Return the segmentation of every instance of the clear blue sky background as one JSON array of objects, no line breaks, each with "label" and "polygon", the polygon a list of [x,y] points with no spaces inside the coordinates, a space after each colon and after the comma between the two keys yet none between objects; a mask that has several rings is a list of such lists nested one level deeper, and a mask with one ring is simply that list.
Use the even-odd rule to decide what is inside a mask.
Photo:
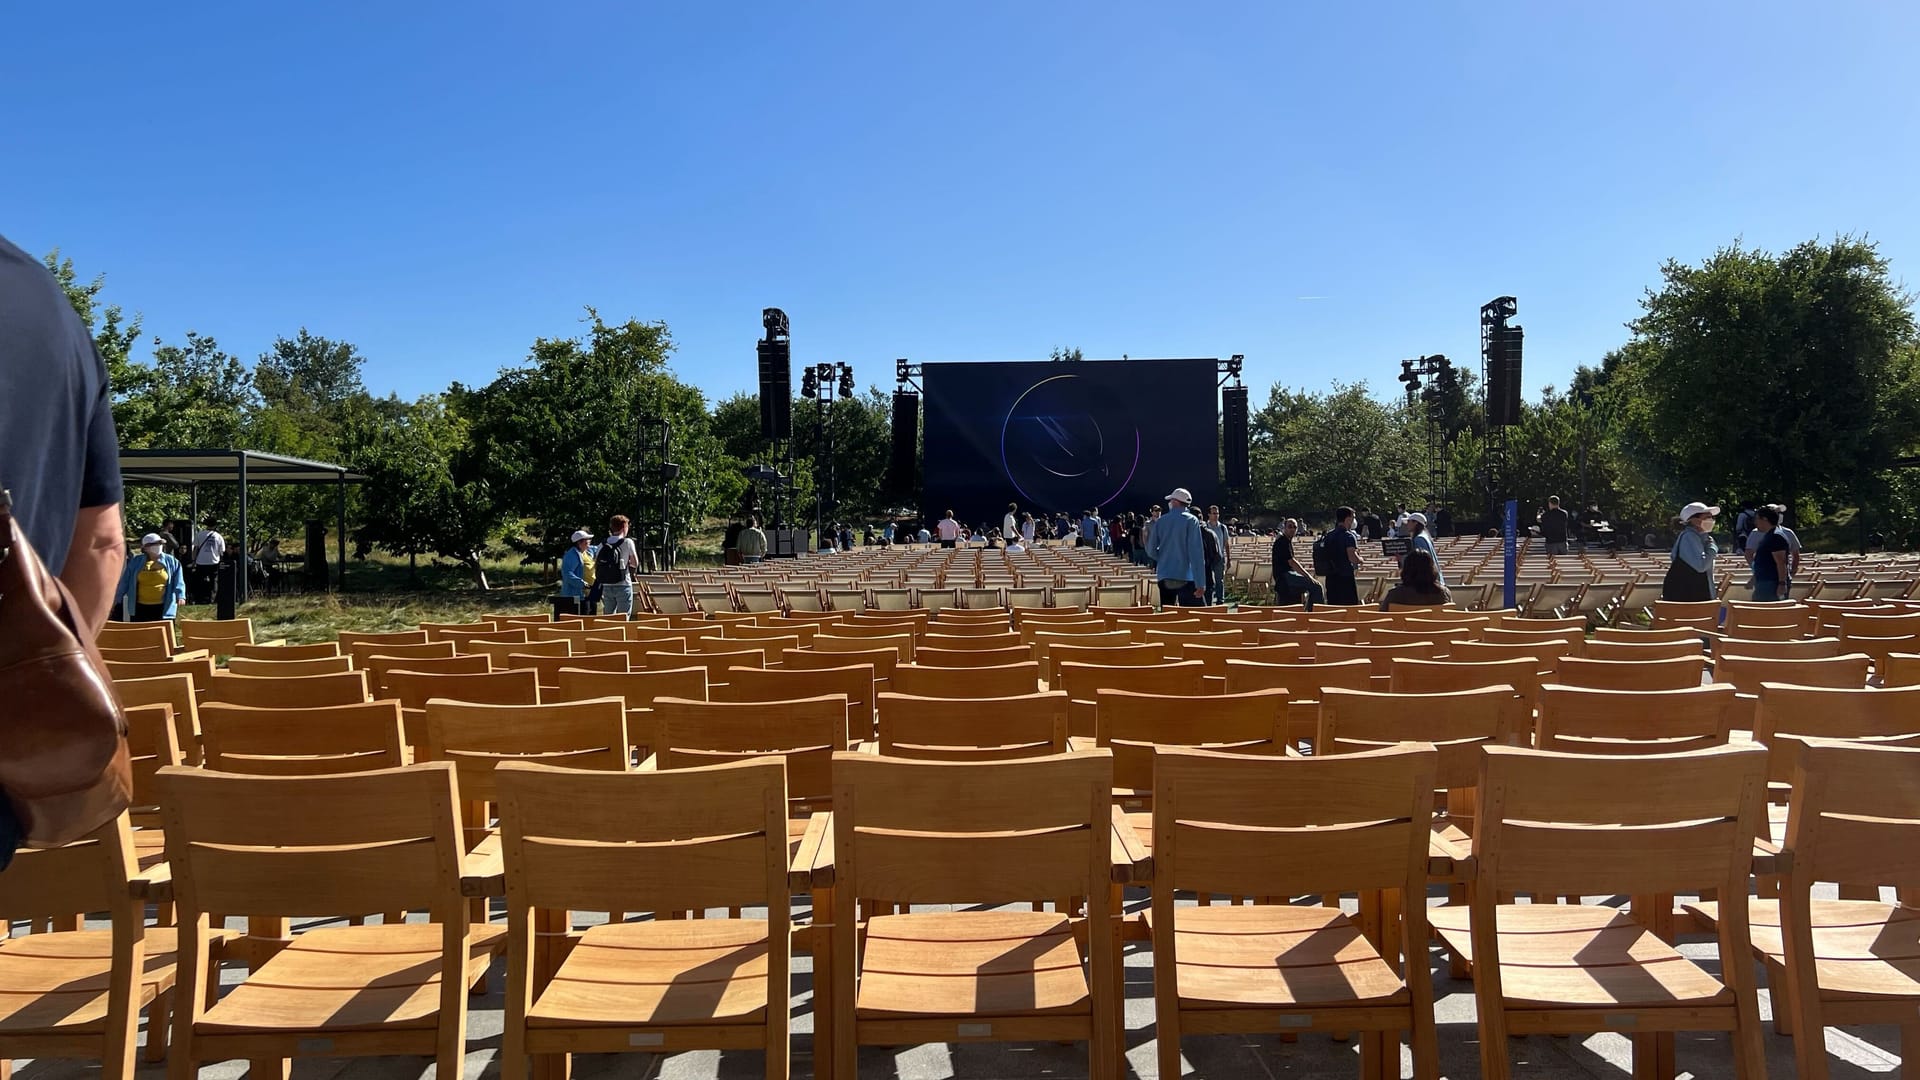
[{"label": "clear blue sky background", "polygon": [[1498,293],[1519,296],[1530,388],[1557,382],[1617,344],[1664,258],[1698,259],[1736,238],[1768,249],[1838,232],[1868,233],[1910,278],[1920,261],[1920,97],[1913,88],[1920,5],[1904,2],[1186,4],[989,2],[985,3],[573,4],[9,4],[0,10],[0,232],[37,253],[59,246],[162,337],[197,328],[246,358],[302,326],[361,346],[372,389],[415,395],[521,361],[533,337],[577,334],[582,310],[668,321],[680,346],[675,368],[716,397],[752,387],[761,307],[790,312],[797,362],[851,361],[862,384],[892,385],[892,360],[1040,359],[1054,345],[1080,346],[1090,357],[1247,355],[1250,382],[1316,386],[1364,378],[1386,394],[1403,356],[1475,354],[1477,306]]}]

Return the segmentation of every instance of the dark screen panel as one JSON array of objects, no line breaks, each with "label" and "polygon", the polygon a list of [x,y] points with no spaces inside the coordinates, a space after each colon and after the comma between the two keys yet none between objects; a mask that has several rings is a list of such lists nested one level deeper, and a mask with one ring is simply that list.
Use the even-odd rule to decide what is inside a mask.
[{"label": "dark screen panel", "polygon": [[1202,506],[1215,497],[1218,479],[1217,392],[1214,360],[1206,359],[1067,362],[934,363],[923,364],[925,427],[923,468],[925,509],[932,518],[951,508],[961,521],[996,527],[1008,501],[1030,511],[1144,511],[1176,487],[1187,487]]}]

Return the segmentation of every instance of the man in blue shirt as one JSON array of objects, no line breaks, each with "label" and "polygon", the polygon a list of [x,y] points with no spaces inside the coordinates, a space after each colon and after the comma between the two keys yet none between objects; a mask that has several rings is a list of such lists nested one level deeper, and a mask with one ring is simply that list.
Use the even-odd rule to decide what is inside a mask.
[{"label": "man in blue shirt", "polygon": [[1187,511],[1192,497],[1186,488],[1176,488],[1167,497],[1168,513],[1158,519],[1149,538],[1149,554],[1156,568],[1162,606],[1202,606],[1200,587],[1205,579],[1204,541],[1201,522]]},{"label": "man in blue shirt", "polygon": [[1751,544],[1754,550],[1752,581],[1754,602],[1772,602],[1781,599],[1781,585],[1789,579],[1789,545],[1779,529],[1779,512],[1769,505],[1755,511],[1753,535],[1759,539]]},{"label": "man in blue shirt", "polygon": [[1356,570],[1361,561],[1358,549],[1358,537],[1353,530],[1356,518],[1353,508],[1343,506],[1337,509],[1335,529],[1322,538],[1331,559],[1324,576],[1327,602],[1334,605],[1356,605],[1360,602],[1357,591]]},{"label": "man in blue shirt", "polygon": [[1076,546],[1085,548],[1098,547],[1099,522],[1093,510],[1089,509],[1084,512],[1079,524],[1079,534]]}]

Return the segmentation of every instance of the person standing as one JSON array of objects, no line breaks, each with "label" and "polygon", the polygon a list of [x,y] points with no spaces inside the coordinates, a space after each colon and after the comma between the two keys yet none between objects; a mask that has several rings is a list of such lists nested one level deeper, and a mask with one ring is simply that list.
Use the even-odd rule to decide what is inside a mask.
[{"label": "person standing", "polygon": [[212,604],[218,566],[226,553],[226,542],[223,536],[213,528],[216,519],[209,515],[202,522],[203,528],[194,536],[191,563],[192,567],[188,577],[190,588],[188,603]]},{"label": "person standing", "polygon": [[1802,554],[1802,544],[1796,532],[1786,522],[1787,507],[1782,504],[1770,504],[1770,508],[1780,517],[1776,529],[1788,545],[1788,576],[1782,583],[1780,598],[1784,600],[1791,599],[1791,586],[1793,581],[1797,580],[1801,566]]},{"label": "person standing", "polygon": [[1078,536],[1075,547],[1086,548],[1097,548],[1099,544],[1099,535],[1100,525],[1099,520],[1094,510],[1088,509],[1083,511],[1078,527]]},{"label": "person standing", "polygon": [[1019,532],[1018,503],[1010,502],[1004,515],[1001,528],[1002,536],[1008,539],[1012,538]]},{"label": "person standing", "polygon": [[1359,537],[1354,530],[1356,516],[1353,507],[1337,507],[1335,527],[1315,543],[1324,553],[1324,566],[1321,559],[1316,559],[1316,567],[1324,577],[1327,602],[1334,605],[1358,605],[1360,601],[1357,590],[1356,571],[1363,561],[1359,553]]},{"label": "person standing", "polygon": [[1187,510],[1192,496],[1186,488],[1175,488],[1166,498],[1168,512],[1157,520],[1151,537],[1149,555],[1155,564],[1162,606],[1201,606],[1200,590],[1205,578],[1204,542],[1201,523]]},{"label": "person standing", "polygon": [[1672,549],[1670,566],[1663,585],[1661,599],[1684,602],[1702,602],[1714,599],[1713,566],[1717,548],[1711,533],[1720,508],[1700,502],[1692,502],[1683,507],[1678,517],[1685,523]]},{"label": "person standing", "polygon": [[768,548],[768,540],[758,516],[750,516],[746,527],[736,538],[736,548],[740,553],[743,563],[756,564],[765,561]]},{"label": "person standing", "polygon": [[591,534],[583,530],[577,530],[570,536],[570,546],[562,555],[560,570],[561,574],[560,597],[573,600],[573,609],[579,613],[586,613],[585,603],[590,585],[587,575],[592,565]]},{"label": "person standing", "polygon": [[1215,540],[1218,551],[1218,562],[1210,558],[1207,566],[1206,589],[1207,604],[1216,605],[1224,603],[1224,572],[1231,559],[1229,530],[1220,519],[1220,508],[1216,505],[1208,505],[1204,527]]},{"label": "person standing", "polygon": [[1416,551],[1423,551],[1433,560],[1436,581],[1441,585],[1445,585],[1444,574],[1440,568],[1437,550],[1427,532],[1428,521],[1425,513],[1415,512],[1408,515],[1405,528],[1410,554]]},{"label": "person standing", "polygon": [[1157,504],[1150,508],[1145,521],[1139,527],[1135,550],[1135,562],[1144,565],[1151,566],[1151,537],[1154,525],[1158,522],[1162,514],[1162,508]]},{"label": "person standing", "polygon": [[1558,495],[1548,496],[1546,508],[1539,512],[1536,519],[1541,528],[1545,554],[1550,555],[1568,555],[1569,527],[1569,513],[1562,508]]},{"label": "person standing", "polygon": [[940,546],[944,548],[955,548],[961,532],[959,524],[954,517],[953,512],[950,508],[937,524],[937,528]]},{"label": "person standing", "polygon": [[629,520],[625,515],[615,514],[609,520],[609,535],[597,551],[595,579],[601,590],[604,613],[610,615],[630,615],[633,601],[633,574],[640,568],[636,547],[628,534]]},{"label": "person standing", "polygon": [[1019,534],[1025,545],[1030,547],[1034,544],[1036,536],[1036,524],[1033,516],[1030,512],[1022,515],[1019,527]]},{"label": "person standing", "polygon": [[1111,552],[1116,558],[1131,561],[1133,544],[1132,535],[1127,524],[1127,515],[1123,513],[1116,513],[1109,523],[1108,530],[1111,543]]},{"label": "person standing", "polygon": [[133,605],[131,619],[136,622],[172,620],[176,617],[178,604],[185,596],[185,582],[181,565],[175,557],[165,553],[163,537],[149,532],[141,539],[141,554],[127,561],[113,600],[113,609],[118,612],[130,597]]},{"label": "person standing", "polygon": [[1756,602],[1773,602],[1783,599],[1782,588],[1790,579],[1789,561],[1790,548],[1780,529],[1780,513],[1769,504],[1755,511],[1753,526],[1754,533],[1752,572],[1752,599]]},{"label": "person standing", "polygon": [[1284,597],[1286,602],[1292,602],[1294,597],[1302,597],[1307,610],[1311,610],[1314,605],[1325,603],[1325,595],[1321,586],[1298,560],[1294,550],[1293,542],[1300,528],[1298,519],[1286,518],[1273,544],[1272,561],[1275,578],[1276,598]]}]

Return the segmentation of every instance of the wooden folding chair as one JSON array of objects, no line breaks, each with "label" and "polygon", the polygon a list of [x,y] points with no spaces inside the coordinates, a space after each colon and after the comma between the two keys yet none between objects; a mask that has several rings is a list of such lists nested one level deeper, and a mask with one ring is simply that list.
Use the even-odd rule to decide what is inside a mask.
[{"label": "wooden folding chair", "polygon": [[301,708],[326,705],[355,703],[368,700],[367,672],[348,671],[338,673],[280,678],[221,673],[212,674],[199,688],[204,703],[226,703],[268,708]]},{"label": "wooden folding chair", "polygon": [[[378,655],[369,658],[365,669],[372,684],[372,693],[377,697],[391,697],[398,696],[389,679],[394,671],[407,671],[421,673],[470,675],[487,673],[495,669],[491,659],[483,653],[440,657],[393,657]],[[435,648],[445,645],[450,649],[450,643],[441,643]]]},{"label": "wooden folding chair", "polygon": [[[1616,1031],[1632,1038],[1636,1076],[1672,1077],[1671,1034],[1678,1031],[1730,1031],[1738,1075],[1762,1077],[1765,1067],[1753,969],[1749,966],[1748,895],[1754,836],[1763,822],[1765,751],[1757,747],[1725,747],[1680,754],[1621,756],[1574,755],[1505,747],[1485,747],[1469,906],[1434,908],[1428,914],[1446,945],[1472,962],[1484,1078],[1502,1080],[1511,1075],[1508,1035]],[[1661,926],[1671,920],[1673,893],[1715,889],[1722,899],[1717,978],[1662,939]],[[1628,895],[1633,910],[1578,904],[1502,904],[1500,898],[1517,893],[1552,896]]]},{"label": "wooden folding chair", "polygon": [[999,698],[1026,695],[1038,691],[1040,665],[1029,660],[991,667],[936,667],[917,664],[902,664],[896,667],[890,681],[891,690],[901,694],[937,698]]},{"label": "wooden folding chair", "polygon": [[[571,641],[565,640],[535,642],[490,642],[478,641],[466,643],[461,650],[462,655],[479,655],[489,658],[493,670],[504,670],[518,666],[510,662],[511,657],[517,655],[523,656],[568,657],[581,650],[576,650]],[[609,651],[613,646],[608,646],[599,651]]]},{"label": "wooden folding chair", "polygon": [[897,693],[879,694],[877,744],[880,755],[931,760],[985,761],[1047,756],[1068,751],[1068,697],[1062,690],[988,699],[927,698]]},{"label": "wooden folding chair", "polygon": [[1471,661],[1399,659],[1393,662],[1388,688],[1390,692],[1426,694],[1449,693],[1505,685],[1517,691],[1530,709],[1538,704],[1541,682],[1537,662],[1528,656],[1516,659],[1495,661]]},{"label": "wooden folding chair", "polygon": [[[1901,1029],[1900,1055],[1906,1063],[1920,1060],[1920,978],[1920,909],[1920,749],[1788,737],[1796,757],[1784,859],[1789,869],[1777,899],[1749,900],[1753,952],[1766,964],[1778,1024],[1794,1036],[1797,1077],[1824,1080],[1829,1074],[1825,1035],[1827,1026],[1885,1024]],[[1868,882],[1895,886],[1899,900],[1888,905],[1876,895],[1862,899],[1814,899],[1814,885],[1820,882]],[[1711,927],[1722,921],[1721,903],[1687,904],[1687,911]]]},{"label": "wooden folding chair", "polygon": [[125,664],[134,663],[159,663],[169,661],[174,654],[170,646],[157,643],[123,647],[96,646],[96,650],[104,662]]},{"label": "wooden folding chair", "polygon": [[109,622],[96,634],[95,645],[102,649],[125,650],[129,649],[162,650],[162,655],[171,655],[175,648],[174,631],[170,622],[162,621],[143,623],[121,623]]},{"label": "wooden folding chair", "polygon": [[[240,644],[256,644],[250,618],[238,618],[229,620],[208,620],[176,619],[175,624],[182,650],[206,649],[215,656],[229,656],[234,646]],[[283,639],[275,639],[281,644],[285,643]]]},{"label": "wooden folding chair", "polygon": [[1324,691],[1336,687],[1367,691],[1374,686],[1372,661],[1362,658],[1328,663],[1278,664],[1231,659],[1227,661],[1223,692],[1232,695],[1267,689],[1281,689],[1288,692],[1288,735],[1290,744],[1299,748],[1315,739],[1320,717],[1320,705]]},{"label": "wooden folding chair", "polygon": [[[467,998],[474,975],[504,943],[503,927],[469,927],[461,892],[460,852],[453,767],[445,763],[345,775],[252,777],[181,768],[160,771],[168,850],[180,920],[180,966],[169,1074],[177,1080],[193,1078],[202,1062],[248,1058],[252,1074],[285,1078],[291,1057],[434,1056],[438,1072],[453,1077],[463,1067]],[[209,912],[237,912],[256,917],[355,916],[374,911],[428,911],[431,922],[321,927],[293,935],[235,986],[223,987],[212,960]]]},{"label": "wooden folding chair", "polygon": [[610,672],[615,673],[629,671],[629,657],[624,651],[584,655],[558,656],[531,656],[520,654],[509,654],[504,665],[507,670],[522,669],[534,671],[542,690],[557,689],[560,670],[565,669]]},{"label": "wooden folding chair", "polygon": [[1589,644],[1597,642],[1615,642],[1625,644],[1651,644],[1655,643],[1670,644],[1676,642],[1700,642],[1703,636],[1699,630],[1686,626],[1678,626],[1661,629],[1641,629],[1603,626],[1596,629],[1589,640]]},{"label": "wooden folding chair", "polygon": [[1435,660],[1452,651],[1448,646],[1429,640],[1381,645],[1354,645],[1323,642],[1316,646],[1314,654],[1316,663],[1336,663],[1344,660],[1367,659],[1372,665],[1374,675],[1383,679],[1390,677],[1394,660],[1403,658],[1410,659]]},{"label": "wooden folding chair", "polygon": [[210,703],[201,712],[206,767],[219,772],[271,776],[323,775],[395,768],[408,764],[399,701],[388,700],[342,705],[292,709],[272,709]]},{"label": "wooden folding chair", "polygon": [[846,695],[828,694],[809,698],[768,702],[722,703],[660,698],[654,703],[657,740],[652,766],[662,769],[684,768],[759,757],[778,757],[786,761],[788,798],[794,809],[791,826],[796,837],[806,824],[806,814],[816,807],[823,807],[831,795],[830,764],[832,753],[847,748]]},{"label": "wooden folding chair", "polygon": [[883,689],[900,661],[897,650],[885,648],[874,650],[837,653],[808,650],[783,650],[781,654],[781,668],[792,670],[814,670],[861,665],[873,667],[876,690]]},{"label": "wooden folding chair", "polygon": [[353,670],[352,658],[345,656],[322,657],[307,659],[255,659],[236,655],[229,658],[225,669],[229,674],[281,678],[339,673]]},{"label": "wooden folding chair", "polygon": [[193,677],[197,686],[201,686],[215,671],[213,658],[204,650],[194,650],[187,652],[177,652],[167,659],[156,661],[118,661],[103,657],[110,678],[117,682],[178,674],[187,674]]},{"label": "wooden folding chair", "polygon": [[[1361,1076],[1398,1075],[1398,1031],[1410,1031],[1415,1077],[1432,1080],[1439,1075],[1432,990],[1425,952],[1428,831],[1435,781],[1435,753],[1430,747],[1402,746],[1333,758],[1258,758],[1173,748],[1154,752],[1152,929],[1158,1066],[1162,1077],[1180,1076],[1182,1036],[1236,1033],[1361,1032]],[[1357,919],[1335,907],[1283,904],[1177,906],[1180,890],[1210,897],[1358,893],[1361,911]]]},{"label": "wooden folding chair", "polygon": [[1716,633],[1720,625],[1722,601],[1714,600],[1697,602],[1654,600],[1652,608],[1654,629],[1664,629],[1682,626]]},{"label": "wooden folding chair", "polygon": [[[136,856],[127,813],[122,813],[80,840],[58,848],[18,851],[0,879],[0,929],[20,920],[33,926],[74,924],[72,928],[0,937],[0,1071],[10,1070],[12,1058],[98,1058],[107,1080],[133,1080],[140,1013],[149,1009],[149,1059],[157,1059],[154,1046],[164,1047],[167,1018],[177,974],[176,932],[170,928],[144,928],[144,905],[135,900]],[[110,928],[85,930],[77,926],[80,912],[104,912]]]},{"label": "wooden folding chair", "polygon": [[407,645],[370,641],[342,645],[343,651],[352,658],[354,669],[370,669],[373,656],[385,656],[398,659],[438,659],[455,657],[456,651],[451,642],[425,643]]},{"label": "wooden folding chair", "polygon": [[847,739],[857,741],[871,738],[874,726],[874,672],[871,665],[855,664],[844,667],[806,670],[736,668],[729,672],[727,682],[713,688],[707,700],[718,702],[751,702],[796,700],[834,694],[844,695],[847,700]]},{"label": "wooden folding chair", "polygon": [[1058,681],[1049,685],[1067,691],[1070,698],[1070,736],[1095,737],[1097,693],[1101,690],[1128,690],[1140,693],[1198,697],[1202,695],[1204,668],[1200,661],[1183,661],[1137,666],[1115,666],[1067,661],[1060,664]]},{"label": "wooden folding chair", "polygon": [[[1098,751],[1035,759],[973,763],[911,761],[844,752],[833,757],[833,849],[831,868],[816,864],[814,873],[832,877],[826,912],[816,911],[816,921],[832,928],[823,1018],[830,1023],[834,1077],[856,1077],[859,1045],[910,1045],[925,1042],[1088,1040],[1091,1076],[1116,1077],[1121,1069],[1119,948],[1114,926],[1113,885],[1132,869],[1113,862],[1110,756]],[[891,914],[896,904],[999,904],[1085,896],[1084,918],[1070,911],[945,910]]]},{"label": "wooden folding chair", "polygon": [[[532,1056],[559,1055],[554,1075],[567,1075],[567,1056],[576,1053],[673,1053],[690,1049],[763,1049],[768,1080],[788,1077],[788,989],[791,934],[784,771],[778,761],[750,761],[668,772],[596,774],[512,761],[497,769],[510,938],[508,988],[500,1072],[505,1080],[525,1080]],[[558,961],[543,963],[537,945],[542,913],[575,909],[655,912],[651,921],[614,921],[585,930]],[[766,918],[674,919],[676,912],[764,906]]]},{"label": "wooden folding chair", "polygon": [[320,642],[307,644],[260,644],[237,643],[231,646],[230,658],[291,661],[319,659],[344,655],[338,642]]},{"label": "wooden folding chair", "polygon": [[369,644],[377,644],[393,646],[409,646],[429,644],[429,636],[425,630],[386,632],[340,631],[336,636],[341,648],[351,653],[356,645]]},{"label": "wooden folding chair", "polygon": [[557,688],[549,694],[543,691],[540,696],[543,701],[566,702],[618,696],[626,704],[629,741],[641,760],[652,753],[652,703],[659,697],[674,697],[702,701],[708,700],[708,689],[704,667],[678,669],[608,672],[564,668],[560,670]]},{"label": "wooden folding chair", "polygon": [[1714,684],[1670,690],[1639,691],[1596,689],[1546,683],[1540,694],[1540,714],[1535,741],[1536,748],[1561,752],[1607,755],[1682,752],[1729,744],[1736,696],[1732,685]]},{"label": "wooden folding chair", "polygon": [[198,698],[193,677],[185,674],[171,674],[140,679],[116,680],[113,687],[116,696],[124,708],[155,705],[164,705],[169,707],[175,731],[175,739],[183,765],[198,765],[202,759],[201,730],[198,714]]},{"label": "wooden folding chair", "polygon": [[1730,713],[1733,727],[1750,731],[1762,684],[1772,682],[1809,687],[1844,689],[1861,689],[1867,686],[1872,660],[1863,653],[1822,659],[1778,659],[1728,655],[1719,657],[1712,668],[1715,682],[1732,684],[1740,694]]},{"label": "wooden folding chair", "polygon": [[1553,680],[1563,685],[1622,690],[1659,690],[1682,689],[1702,685],[1707,666],[1704,654],[1700,656],[1645,661],[1605,660],[1564,657],[1556,665]]}]

